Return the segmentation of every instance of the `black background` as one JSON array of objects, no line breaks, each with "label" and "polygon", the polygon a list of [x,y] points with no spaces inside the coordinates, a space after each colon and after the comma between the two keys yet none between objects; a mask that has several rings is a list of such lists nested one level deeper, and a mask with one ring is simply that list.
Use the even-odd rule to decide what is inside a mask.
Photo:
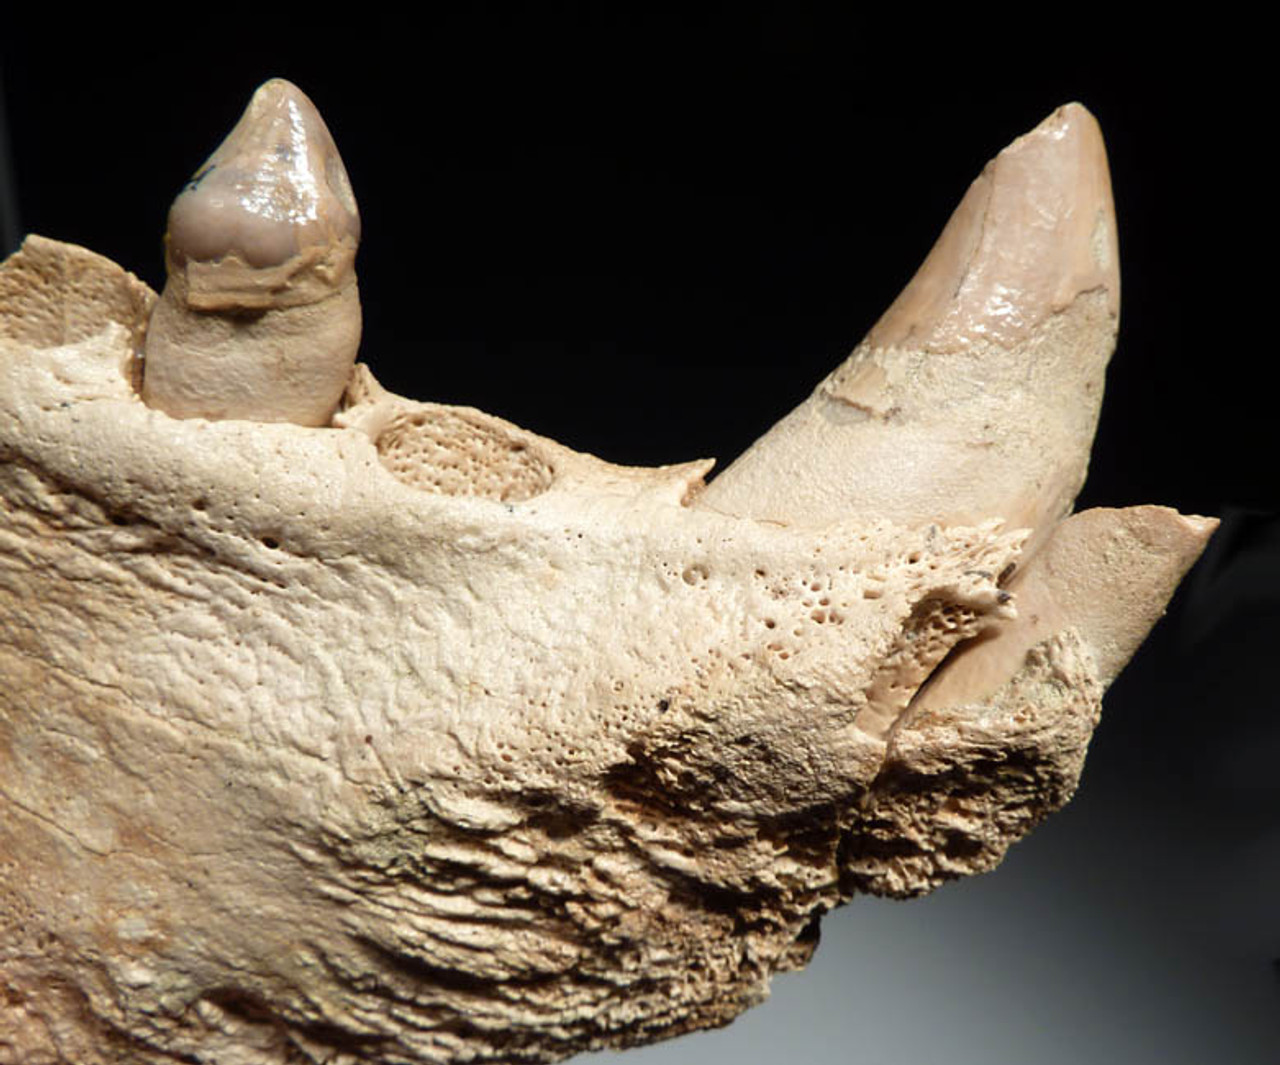
[{"label": "black background", "polygon": [[1083,506],[1158,503],[1224,518],[1224,530],[1140,655],[1111,691],[1078,800],[1016,849],[999,872],[904,907],[860,902],[828,921],[829,939],[809,975],[780,981],[777,1001],[724,1032],[635,1053],[632,1060],[855,1061],[855,1047],[882,1060],[1280,1061],[1280,730],[1270,668],[1280,627],[1280,478],[1276,478],[1273,126],[1268,58],[1240,26],[1217,37],[1202,28],[1116,40],[1110,27],[1064,12],[1053,30],[973,16],[967,32],[924,40],[909,11],[898,26],[747,7],[670,19],[567,11],[393,18],[359,11],[270,27],[260,12],[173,11],[183,22],[0,35],[0,82],[9,122],[11,181],[23,229],[87,245],[160,287],[167,203],[235,121],[256,84],[275,74],[295,80],[318,104],[341,149],[360,203],[365,235],[359,265],[366,322],[363,356],[388,388],[419,398],[475,405],[612,461],[650,464],[735,455],[836,366],[905,283],[984,161],[1063,102],[1077,98],[1097,115],[1109,146],[1124,272],[1122,326]]}]

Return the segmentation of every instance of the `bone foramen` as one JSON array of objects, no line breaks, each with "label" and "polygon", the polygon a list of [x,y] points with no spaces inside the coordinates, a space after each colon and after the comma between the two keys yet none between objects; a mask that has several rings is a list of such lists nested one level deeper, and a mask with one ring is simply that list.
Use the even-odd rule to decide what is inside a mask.
[{"label": "bone foramen", "polygon": [[359,328],[353,261],[359,218],[329,133],[295,87],[272,81],[171,214],[165,296],[88,250],[34,236],[0,270],[0,1063],[545,1062],[723,1023],[765,996],[772,974],[805,964],[820,914],[862,891],[906,897],[997,865],[1008,846],[1072,795],[1105,686],[1132,654],[1216,524],[1156,506],[1069,513],[1083,476],[1119,307],[1115,231],[1101,136],[1084,108],[1068,105],[999,156],[972,188],[916,278],[845,365],[719,478],[705,485],[708,461],[649,470],[614,466],[474,410],[395,397],[351,361]]}]

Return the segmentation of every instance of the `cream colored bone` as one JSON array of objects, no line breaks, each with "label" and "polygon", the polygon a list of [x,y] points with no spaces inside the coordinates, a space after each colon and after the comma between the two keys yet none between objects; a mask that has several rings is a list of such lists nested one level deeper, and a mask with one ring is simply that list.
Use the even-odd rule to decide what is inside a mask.
[{"label": "cream colored bone", "polygon": [[[1073,105],[1002,154],[974,188],[917,278],[843,369],[719,479],[704,487],[707,461],[649,470],[612,466],[481,412],[395,397],[357,366],[326,423],[293,416],[313,379],[272,380],[276,339],[244,330],[232,344],[167,289],[162,302],[126,271],[84,249],[34,236],[0,268],[0,1046],[17,1061],[106,1065],[549,1061],[722,1023],[764,996],[772,974],[805,964],[817,916],[861,891],[908,897],[997,864],[1007,848],[1075,789],[1104,688],[1138,644],[1216,523],[1152,506],[1065,515],[1082,476],[1116,314],[1114,231],[1101,146],[1091,118]],[[236,404],[202,409],[199,366],[213,347],[238,367]],[[271,260],[292,235],[250,221],[237,246]],[[251,302],[262,265],[248,257],[227,275]],[[1039,435],[1033,448],[982,425],[999,416]],[[259,136],[253,110],[232,139]],[[193,408],[170,409],[180,378]]]}]

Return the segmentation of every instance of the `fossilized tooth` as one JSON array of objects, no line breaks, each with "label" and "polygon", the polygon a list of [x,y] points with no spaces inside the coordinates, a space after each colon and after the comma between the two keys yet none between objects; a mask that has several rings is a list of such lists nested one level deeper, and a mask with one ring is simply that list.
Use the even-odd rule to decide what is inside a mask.
[{"label": "fossilized tooth", "polygon": [[[129,374],[155,296],[129,273],[84,249],[33,236],[0,269],[0,1003],[0,1041],[24,1060],[74,1060],[80,1065],[158,1065],[182,1058],[240,1065],[301,1059],[401,1063],[547,1061],[722,1023],[764,996],[773,973],[805,964],[817,916],[860,891],[908,897],[998,864],[1007,847],[1072,795],[1107,684],[1159,612],[1216,523],[1156,507],[1088,511],[1059,520],[1081,470],[1077,436],[1094,409],[1020,391],[1042,375],[1083,386],[1102,373],[1095,324],[1114,322],[1114,288],[1088,286],[1113,230],[1107,206],[1101,244],[1074,244],[1080,218],[1051,195],[1025,240],[1053,233],[1078,254],[1048,258],[1019,321],[962,316],[928,264],[834,388],[870,409],[821,393],[803,418],[698,497],[709,462],[646,470],[613,466],[476,410],[402,399],[357,365],[335,414],[321,427],[243,418],[174,418],[143,403]],[[953,483],[937,448],[984,407],[1027,402],[1055,426],[1039,439],[1066,457],[1037,466],[1005,439],[987,449],[1012,463],[991,481],[990,511],[959,521],[966,479]],[[1069,107],[1000,158],[973,193],[995,236],[1024,215],[1008,167],[1026,164],[1043,193],[1085,167],[1093,126]],[[786,482],[820,463],[794,447],[807,436],[845,462],[856,432],[877,448],[902,427],[920,462],[898,467],[909,507],[870,493],[891,515],[854,509],[849,493],[816,494]],[[967,261],[978,307],[1008,281],[983,280],[1008,255],[987,254],[963,207],[934,257]],[[1029,350],[1048,355],[988,394],[980,386]],[[1023,495],[1006,491],[1015,468],[1035,479]],[[874,413],[885,394],[916,404]]]},{"label": "fossilized tooth", "polygon": [[1033,552],[1057,520],[1069,513],[1084,478],[1118,321],[1119,284],[1115,221],[1104,145],[1096,121],[1081,105],[1071,103],[1001,152],[974,182],[916,275],[855,351],[810,396],[710,483],[699,502],[721,510],[789,524],[818,526],[855,515],[876,515],[904,525],[967,525],[1000,515],[1010,526],[1034,530],[1027,552]]},{"label": "fossilized tooth", "polygon": [[1126,664],[1160,616],[1184,574],[1197,559],[1218,523],[1216,519],[1182,515],[1167,507],[1139,506],[1120,509],[1095,508],[1070,516],[1055,527],[1041,551],[1005,585],[1017,602],[1017,618],[988,632],[931,677],[929,684],[913,699],[913,714],[982,702],[1020,670],[1029,652],[1053,633],[1073,629],[1090,650],[1099,683],[1108,686]]},{"label": "fossilized tooth", "polygon": [[311,101],[293,84],[276,78],[259,87],[237,125],[175,200],[170,212],[166,246],[167,283],[147,333],[143,387],[145,403],[176,417],[236,418],[320,425],[328,422],[349,379],[359,344],[361,320],[354,265],[360,230],[358,210],[344,166],[329,131]]}]

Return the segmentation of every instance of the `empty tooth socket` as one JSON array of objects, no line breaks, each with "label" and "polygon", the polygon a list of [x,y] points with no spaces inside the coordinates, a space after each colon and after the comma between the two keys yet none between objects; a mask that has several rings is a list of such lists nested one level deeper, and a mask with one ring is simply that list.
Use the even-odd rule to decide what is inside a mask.
[{"label": "empty tooth socket", "polygon": [[554,467],[528,439],[501,426],[451,411],[410,412],[394,418],[374,442],[384,467],[401,482],[416,489],[451,496],[475,496],[507,502],[526,501],[546,491],[554,480]]}]

